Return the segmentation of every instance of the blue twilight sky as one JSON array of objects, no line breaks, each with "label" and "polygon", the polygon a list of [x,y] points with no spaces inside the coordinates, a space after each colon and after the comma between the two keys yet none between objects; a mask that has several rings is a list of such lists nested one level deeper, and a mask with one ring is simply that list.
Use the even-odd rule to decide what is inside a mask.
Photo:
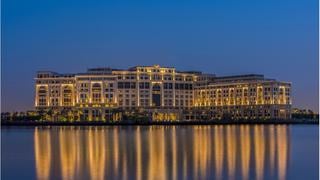
[{"label": "blue twilight sky", "polygon": [[34,77],[37,70],[51,70],[63,73],[84,72],[88,67],[107,66],[118,68],[124,68],[136,65],[149,65],[158,64],[166,66],[173,66],[181,70],[198,70],[219,75],[233,75],[245,73],[260,73],[268,77],[291,82],[293,87],[293,107],[309,108],[318,111],[318,0],[213,0],[209,1],[193,0],[195,1],[155,0],[142,1],[84,0],[2,0],[2,111],[8,111],[32,109],[34,98]]}]

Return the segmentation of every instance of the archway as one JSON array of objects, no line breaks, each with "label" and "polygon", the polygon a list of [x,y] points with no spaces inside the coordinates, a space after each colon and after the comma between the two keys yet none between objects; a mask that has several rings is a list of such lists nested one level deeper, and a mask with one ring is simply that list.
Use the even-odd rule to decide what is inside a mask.
[{"label": "archway", "polygon": [[159,84],[154,84],[152,88],[152,106],[159,107],[161,106],[161,88]]}]

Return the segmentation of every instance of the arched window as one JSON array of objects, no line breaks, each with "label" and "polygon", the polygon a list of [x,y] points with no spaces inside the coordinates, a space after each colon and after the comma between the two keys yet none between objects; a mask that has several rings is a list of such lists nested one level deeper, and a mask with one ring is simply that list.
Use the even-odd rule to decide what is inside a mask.
[{"label": "arched window", "polygon": [[72,104],[72,87],[70,86],[64,86],[63,89],[63,106],[71,106]]},{"label": "arched window", "polygon": [[159,84],[155,84],[154,86],[153,84],[152,90],[155,91],[160,91],[161,88]]},{"label": "arched window", "polygon": [[92,91],[101,91],[101,84],[99,83],[94,83],[92,86]]},{"label": "arched window", "polygon": [[100,83],[96,83],[92,84],[92,102],[95,103],[101,103],[101,92],[102,88]]},{"label": "arched window", "polygon": [[40,94],[45,94],[47,91],[46,87],[44,86],[40,86],[38,92]]}]

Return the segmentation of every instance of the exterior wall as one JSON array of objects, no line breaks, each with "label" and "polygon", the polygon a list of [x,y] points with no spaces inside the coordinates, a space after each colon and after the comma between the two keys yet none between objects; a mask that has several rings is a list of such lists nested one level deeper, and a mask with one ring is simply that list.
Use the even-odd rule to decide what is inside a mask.
[{"label": "exterior wall", "polygon": [[230,81],[230,77],[227,82],[217,78],[217,82],[214,82],[215,78],[213,75],[208,75],[197,72],[179,72],[172,68],[165,68],[157,65],[153,66],[139,66],[124,70],[101,68],[89,69],[87,73],[71,74],[60,74],[52,72],[39,72],[36,77],[35,94],[35,106],[38,110],[51,111],[52,117],[58,114],[66,114],[74,119],[93,120],[120,120],[121,114],[119,110],[123,112],[135,110],[140,111],[156,112],[149,115],[162,121],[164,119],[175,120],[183,117],[182,114],[190,114],[188,119],[192,119],[192,111],[205,111],[207,118],[212,119],[220,119],[227,115],[231,115],[234,118],[290,118],[291,113],[290,84],[271,80],[243,80]]},{"label": "exterior wall", "polygon": [[229,83],[221,82],[199,87],[195,90],[196,98],[195,106],[197,107],[210,109],[211,115],[216,119],[220,119],[224,116],[230,116],[235,119],[262,118],[262,119],[279,118],[284,119],[291,118],[291,100],[290,96],[291,86],[289,83],[278,82],[273,80],[262,80],[264,81],[256,80],[258,81],[236,82],[231,82]]},{"label": "exterior wall", "polygon": [[[179,108],[192,107],[193,103],[193,87],[197,76],[193,74],[176,72],[174,68],[162,68],[159,66],[153,66],[149,67],[136,67],[130,71],[113,71],[112,73],[118,76],[117,82],[118,84],[118,90],[119,106],[126,108],[135,108],[139,107],[148,108]],[[155,102],[153,99],[155,96],[159,95],[159,102]]]},{"label": "exterior wall", "polygon": [[75,106],[75,100],[76,94],[74,86],[75,85],[75,81],[74,77],[68,75],[64,76],[61,77],[54,73],[50,72],[46,73],[38,73],[38,75],[36,79],[35,94],[35,107],[71,107]]}]

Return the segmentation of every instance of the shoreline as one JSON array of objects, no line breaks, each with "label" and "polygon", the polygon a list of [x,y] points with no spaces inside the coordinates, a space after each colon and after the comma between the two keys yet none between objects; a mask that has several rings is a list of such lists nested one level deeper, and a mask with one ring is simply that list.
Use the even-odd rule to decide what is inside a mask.
[{"label": "shoreline", "polygon": [[311,119],[306,120],[298,119],[292,119],[288,120],[244,120],[232,121],[228,120],[222,121],[224,120],[216,121],[211,120],[195,121],[173,121],[175,122],[169,121],[148,121],[144,122],[134,121],[107,122],[98,121],[84,122],[34,122],[36,121],[28,122],[24,121],[10,122],[1,122],[1,126],[136,126],[145,125],[143,126],[162,125],[279,125],[288,124],[286,125],[294,124],[319,125],[319,121]]}]

